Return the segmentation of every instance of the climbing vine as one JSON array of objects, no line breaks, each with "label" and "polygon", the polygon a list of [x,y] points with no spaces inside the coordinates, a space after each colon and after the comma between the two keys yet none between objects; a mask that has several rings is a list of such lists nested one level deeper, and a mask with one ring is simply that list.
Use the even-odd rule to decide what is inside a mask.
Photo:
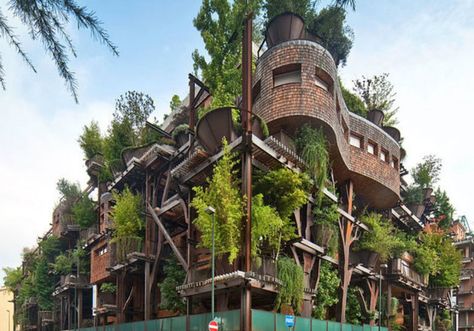
[{"label": "climbing vine", "polygon": [[282,283],[276,298],[275,309],[280,309],[282,305],[286,304],[292,307],[295,313],[299,313],[303,298],[304,292],[304,273],[302,267],[296,264],[293,259],[286,257],[280,257],[277,262],[277,277]]},{"label": "climbing vine", "polygon": [[331,267],[328,261],[322,261],[320,269],[320,278],[316,296],[315,304],[313,312],[313,317],[322,320],[327,319],[327,313],[328,309],[338,303],[338,296],[337,294],[340,281],[337,270]]},{"label": "climbing vine", "polygon": [[164,272],[165,276],[164,281],[157,285],[160,287],[162,297],[161,308],[164,309],[174,311],[185,312],[185,303],[176,290],[176,287],[182,284],[185,278],[186,274],[181,265],[177,263],[176,259],[169,259],[165,261]]}]

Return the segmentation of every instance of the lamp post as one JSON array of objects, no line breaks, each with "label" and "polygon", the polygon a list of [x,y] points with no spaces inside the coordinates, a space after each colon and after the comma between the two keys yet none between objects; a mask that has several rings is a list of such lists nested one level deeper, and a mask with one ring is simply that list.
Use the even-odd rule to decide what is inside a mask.
[{"label": "lamp post", "polygon": [[379,311],[378,316],[378,330],[380,331],[381,329],[382,311],[382,269],[386,269],[387,268],[387,264],[382,264],[380,265],[379,274]]},{"label": "lamp post", "polygon": [[211,317],[213,321],[215,317],[214,314],[214,288],[215,266],[215,240],[214,236],[215,218],[215,210],[212,206],[208,206],[205,211],[212,217],[212,227],[211,238],[212,242],[211,259]]}]

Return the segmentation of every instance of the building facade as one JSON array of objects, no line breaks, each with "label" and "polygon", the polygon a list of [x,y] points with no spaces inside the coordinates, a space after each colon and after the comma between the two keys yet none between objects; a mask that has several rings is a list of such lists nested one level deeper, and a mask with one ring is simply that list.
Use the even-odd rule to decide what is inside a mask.
[{"label": "building facade", "polygon": [[14,306],[13,302],[14,298],[13,292],[8,289],[4,287],[0,287],[0,331],[14,331],[14,319],[13,321],[14,313]]}]

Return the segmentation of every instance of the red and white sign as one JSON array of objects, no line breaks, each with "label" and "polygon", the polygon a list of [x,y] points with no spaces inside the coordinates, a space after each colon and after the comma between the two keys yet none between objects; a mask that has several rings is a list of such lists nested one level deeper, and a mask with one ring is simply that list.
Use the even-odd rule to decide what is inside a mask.
[{"label": "red and white sign", "polygon": [[218,331],[218,324],[217,322],[213,320],[213,321],[210,322],[208,328],[209,326],[209,331]]}]

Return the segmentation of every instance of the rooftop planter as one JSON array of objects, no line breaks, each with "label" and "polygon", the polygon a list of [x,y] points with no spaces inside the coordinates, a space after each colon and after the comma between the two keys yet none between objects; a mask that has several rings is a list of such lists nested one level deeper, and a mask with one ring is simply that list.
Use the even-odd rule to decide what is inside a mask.
[{"label": "rooftop planter", "polygon": [[184,145],[188,140],[188,133],[189,125],[185,124],[180,124],[182,125],[179,125],[173,130],[172,135],[173,138],[176,143],[178,148]]},{"label": "rooftop planter", "polygon": [[102,154],[98,153],[91,157],[92,158],[86,160],[85,162],[87,169],[87,173],[91,176],[95,176],[95,177],[99,176],[100,172],[104,165],[104,158]]},{"label": "rooftop planter", "polygon": [[399,142],[401,139],[401,134],[399,130],[397,128],[389,126],[383,126],[383,130],[389,135],[397,142]]},{"label": "rooftop planter", "polygon": [[[240,116],[240,109],[233,107],[222,107],[210,111],[204,114],[197,124],[196,129],[196,136],[198,140],[207,152],[214,154],[218,152],[222,146],[222,140],[224,137],[229,144],[233,142],[242,132]],[[252,128],[253,132],[257,137],[262,138],[269,134],[265,124],[259,116],[254,115],[253,119]]]},{"label": "rooftop planter", "polygon": [[383,111],[376,109],[372,109],[374,110],[370,110],[367,114],[367,119],[376,125],[380,127],[381,127],[384,117],[384,115]]},{"label": "rooftop planter", "polygon": [[268,48],[270,48],[280,43],[290,40],[300,39],[304,39],[305,35],[305,30],[304,21],[302,17],[296,14],[287,12],[274,17],[269,23],[265,35]]}]

